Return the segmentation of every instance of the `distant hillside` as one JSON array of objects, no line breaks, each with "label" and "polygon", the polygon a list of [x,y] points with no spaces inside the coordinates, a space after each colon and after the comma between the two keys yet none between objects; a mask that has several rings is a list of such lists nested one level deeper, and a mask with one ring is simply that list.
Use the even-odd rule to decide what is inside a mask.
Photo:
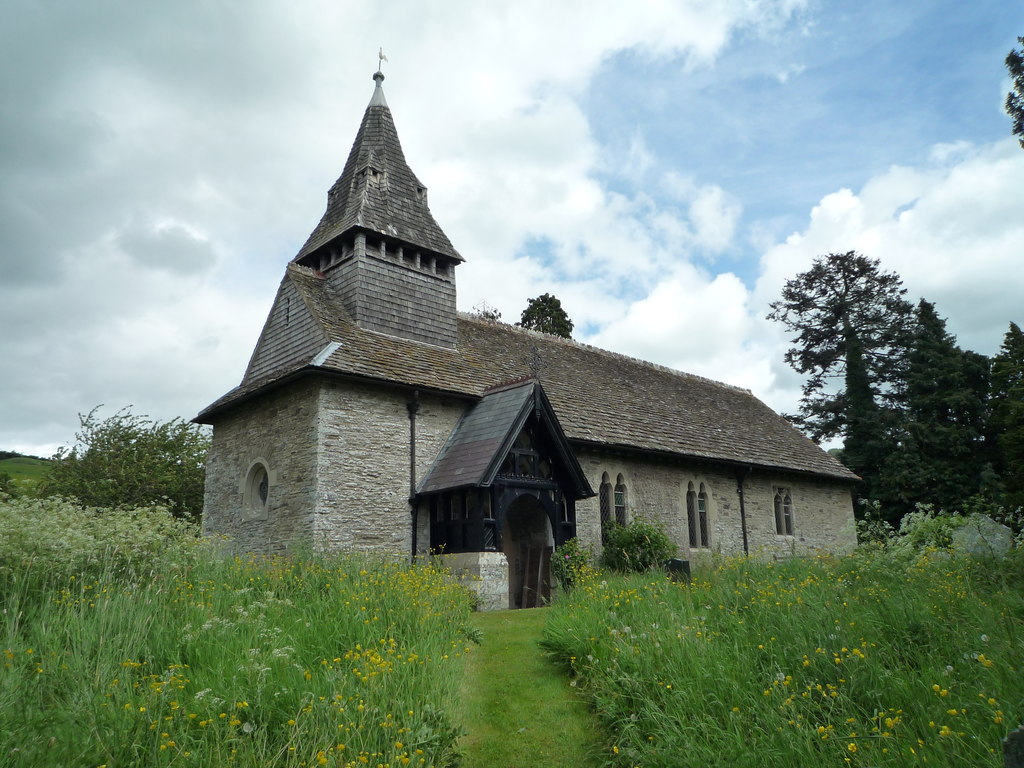
[{"label": "distant hillside", "polygon": [[17,458],[29,458],[40,459],[40,457],[24,454],[18,452],[12,451],[8,451],[0,450],[0,461],[8,459]]},{"label": "distant hillside", "polygon": [[49,464],[48,460],[3,450],[0,454],[0,474],[9,475],[19,490],[26,491],[35,487],[47,470]]}]

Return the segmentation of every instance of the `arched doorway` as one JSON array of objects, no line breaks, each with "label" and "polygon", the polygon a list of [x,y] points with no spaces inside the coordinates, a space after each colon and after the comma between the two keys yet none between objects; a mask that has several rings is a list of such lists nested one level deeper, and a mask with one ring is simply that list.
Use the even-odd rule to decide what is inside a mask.
[{"label": "arched doorway", "polygon": [[551,572],[550,565],[554,542],[549,515],[538,498],[528,494],[523,494],[514,500],[505,513],[502,529],[502,548],[509,565],[509,583],[510,607],[521,608],[534,607],[545,604],[551,598]]}]

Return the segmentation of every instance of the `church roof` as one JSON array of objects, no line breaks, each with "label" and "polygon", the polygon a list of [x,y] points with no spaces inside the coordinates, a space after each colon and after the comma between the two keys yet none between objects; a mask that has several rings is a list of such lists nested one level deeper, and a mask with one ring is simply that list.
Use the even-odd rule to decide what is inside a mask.
[{"label": "church roof", "polygon": [[557,418],[538,381],[531,378],[524,381],[513,382],[489,391],[465,413],[419,487],[419,493],[432,493],[461,487],[490,486],[513,443],[532,413],[536,413],[540,424],[546,431],[557,458],[565,468],[567,479],[571,481],[575,499],[595,495],[565,438]]},{"label": "church roof", "polygon": [[359,229],[373,232],[432,251],[459,262],[463,261],[431,214],[427,204],[426,188],[409,167],[403,153],[391,112],[384,97],[381,84],[385,76],[379,72],[374,75],[376,88],[364,115],[353,145],[341,175],[328,192],[327,208],[321,220],[295,258],[296,262],[350,230]]},{"label": "church roof", "polygon": [[493,386],[524,376],[538,377],[569,441],[611,449],[634,450],[800,472],[849,481],[857,477],[748,391],[572,341],[464,315],[458,317],[458,345],[453,350],[358,328],[347,316],[340,301],[321,274],[292,263],[285,278],[296,287],[307,309],[330,343],[312,359],[278,368],[227,393],[196,417],[200,423],[210,423],[219,412],[293,375],[317,372],[348,376],[477,399]]}]

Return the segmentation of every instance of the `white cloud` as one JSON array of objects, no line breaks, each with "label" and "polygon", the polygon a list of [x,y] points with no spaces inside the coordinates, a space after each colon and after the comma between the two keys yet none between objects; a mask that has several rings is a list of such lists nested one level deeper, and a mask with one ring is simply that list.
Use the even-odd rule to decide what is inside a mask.
[{"label": "white cloud", "polygon": [[[932,164],[919,168],[896,168],[869,180],[857,194],[846,188],[827,195],[810,211],[807,228],[764,250],[757,287],[750,291],[731,274],[710,275],[689,264],[680,265],[637,301],[616,305],[614,317],[587,341],[631,355],[748,388],[779,412],[796,412],[803,379],[781,362],[788,342],[780,325],[765,320],[769,302],[779,297],[783,282],[808,268],[817,254],[855,250],[881,260],[882,268],[900,273],[913,301],[922,296],[934,302],[963,347],[989,354],[996,352],[1010,321],[1024,322],[1020,297],[1024,295],[1024,198],[1018,193],[1024,183],[1024,153],[1009,139],[991,145],[932,152]],[[693,184],[676,178],[679,189],[693,195]]]},{"label": "white cloud", "polygon": [[893,168],[868,182],[858,194],[844,189],[824,197],[811,213],[808,227],[767,251],[762,259],[762,275],[757,287],[757,303],[761,307],[778,295],[784,281],[806,269],[817,254],[854,250],[880,260],[883,268],[900,274],[912,301],[922,297],[934,302],[963,347],[990,354],[996,350],[1010,321],[1020,322],[1024,281],[1024,197],[1019,193],[1024,185],[1024,155],[1011,138],[983,147],[940,148],[931,154],[933,164],[920,168]]},{"label": "white cloud", "polygon": [[[459,305],[467,310],[484,298],[513,322],[531,295],[556,293],[588,340],[623,352],[748,387],[778,410],[793,411],[801,382],[781,362],[784,339],[763,316],[785,282],[827,251],[860,250],[901,274],[912,294],[935,301],[964,346],[994,352],[1010,319],[1021,323],[1024,154],[1012,139],[981,147],[957,140],[935,146],[921,167],[894,167],[859,186],[822,195],[801,231],[776,244],[764,222],[744,222],[743,192],[695,175],[685,164],[666,167],[630,114],[621,117],[628,156],[609,159],[582,104],[595,75],[621,52],[690,69],[709,68],[739,29],[775,28],[805,5],[801,2],[660,2],[629,6],[613,1],[490,5],[466,1],[413,5],[392,1],[325,2],[299,7],[283,1],[237,11],[203,4],[49,10],[26,4],[0,37],[13,61],[37,61],[38,67],[0,71],[4,103],[19,105],[0,129],[0,320],[5,330],[0,351],[7,372],[0,385],[0,447],[39,451],[71,439],[79,410],[130,403],[158,418],[190,416],[239,381],[283,270],[323,212],[327,189],[339,174],[369,95],[377,44],[388,54],[385,88],[410,165],[430,188],[431,210],[467,261],[459,270]],[[734,276],[699,269],[736,252],[740,222],[763,254],[753,292]],[[366,47],[338,45],[340,30],[383,29],[384,38]],[[804,66],[778,62],[775,71],[797,73]]]},{"label": "white cloud", "polygon": [[[12,11],[0,39],[11,60],[34,63],[0,72],[4,102],[19,107],[0,130],[0,237],[5,281],[0,287],[0,322],[6,330],[0,353],[9,371],[0,385],[0,447],[42,452],[71,439],[78,413],[102,402],[113,408],[131,403],[158,419],[192,415],[239,380],[283,269],[322,214],[326,190],[339,174],[372,87],[370,79],[378,42],[389,56],[385,86],[410,163],[430,188],[433,212],[468,261],[460,270],[460,307],[486,299],[513,320],[529,296],[557,290],[579,323],[600,325],[623,311],[622,286],[640,295],[681,258],[674,239],[684,234],[710,248],[721,247],[735,226],[728,198],[702,186],[689,209],[662,208],[647,195],[612,192],[597,181],[604,161],[579,102],[596,72],[614,55],[627,49],[652,60],[678,60],[688,67],[709,66],[738,29],[781,23],[803,2],[650,2],[642,10],[610,0],[550,4],[537,0],[496,6],[464,1],[417,5],[361,0],[341,5],[325,1],[300,6],[279,2],[237,9],[187,2],[166,6],[43,7],[26,2]],[[384,30],[371,46],[337,45],[348,29]],[[641,175],[652,160],[638,137],[633,164]],[[554,259],[522,250],[532,242],[545,242]]]}]

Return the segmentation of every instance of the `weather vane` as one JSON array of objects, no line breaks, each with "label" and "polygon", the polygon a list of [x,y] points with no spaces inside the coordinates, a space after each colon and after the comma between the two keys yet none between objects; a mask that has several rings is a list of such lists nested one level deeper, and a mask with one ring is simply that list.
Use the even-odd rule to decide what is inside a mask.
[{"label": "weather vane", "polygon": [[381,46],[379,49],[378,56],[379,61],[378,66],[378,71],[382,71],[382,63],[389,61],[386,55],[384,54]]}]

